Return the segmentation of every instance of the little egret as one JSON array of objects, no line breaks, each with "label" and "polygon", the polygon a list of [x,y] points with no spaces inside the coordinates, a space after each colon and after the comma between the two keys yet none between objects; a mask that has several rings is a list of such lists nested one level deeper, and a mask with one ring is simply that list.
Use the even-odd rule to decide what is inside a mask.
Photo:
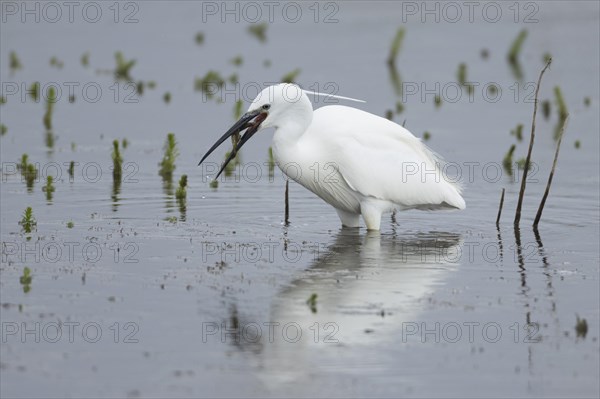
[{"label": "little egret", "polygon": [[[422,210],[465,209],[465,202],[461,195],[460,186],[448,179],[442,172],[442,162],[440,158],[405,128],[389,120],[352,107],[337,105],[324,106],[314,111],[307,94],[319,94],[306,91],[293,84],[278,84],[264,89],[251,104],[248,110],[205,154],[199,165],[220,145],[233,134],[245,131],[216,176],[215,180],[244,144],[259,130],[270,127],[275,127],[272,147],[275,160],[279,168],[290,178],[314,193],[335,208],[344,227],[359,227],[359,219],[361,214],[368,230],[379,230],[383,213],[398,210],[418,209]],[[348,100],[361,101],[339,96],[329,96]]]}]

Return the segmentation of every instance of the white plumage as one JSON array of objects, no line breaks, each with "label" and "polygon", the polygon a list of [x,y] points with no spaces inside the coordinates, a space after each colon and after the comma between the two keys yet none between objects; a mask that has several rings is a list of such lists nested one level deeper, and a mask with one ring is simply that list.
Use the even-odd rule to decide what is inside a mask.
[{"label": "white plumage", "polygon": [[277,164],[286,175],[317,195],[336,209],[343,225],[358,228],[361,214],[369,230],[380,230],[381,214],[392,210],[421,209],[426,210],[449,209],[465,209],[465,203],[459,186],[450,181],[442,174],[442,160],[405,128],[389,120],[355,108],[337,105],[323,107],[313,111],[312,105],[305,92],[295,85],[281,84],[265,88],[253,102],[245,116],[259,120],[257,125],[248,124],[253,131],[245,133],[242,145],[255,131],[269,127],[276,128],[273,140],[274,156]]}]

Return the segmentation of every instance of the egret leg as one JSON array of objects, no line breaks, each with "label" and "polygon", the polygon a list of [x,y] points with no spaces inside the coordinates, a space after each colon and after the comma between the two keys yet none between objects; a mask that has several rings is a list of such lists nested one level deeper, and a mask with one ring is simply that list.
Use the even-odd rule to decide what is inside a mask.
[{"label": "egret leg", "polygon": [[376,231],[380,230],[381,218],[382,212],[381,207],[376,204],[366,201],[361,203],[361,213],[362,215],[368,230],[372,230]]},{"label": "egret leg", "polygon": [[354,228],[359,227],[360,223],[360,214],[351,213],[346,211],[342,210],[336,208],[336,211],[344,227],[349,227]]}]

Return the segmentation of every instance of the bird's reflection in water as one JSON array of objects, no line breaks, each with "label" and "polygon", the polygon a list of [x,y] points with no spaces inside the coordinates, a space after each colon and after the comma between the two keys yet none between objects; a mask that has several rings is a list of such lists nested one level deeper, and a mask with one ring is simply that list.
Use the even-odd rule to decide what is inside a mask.
[{"label": "bird's reflection in water", "polygon": [[[356,229],[342,229],[326,253],[320,255],[311,266],[279,293],[272,302],[268,320],[255,320],[249,315],[240,315],[236,307],[232,306],[228,326],[235,325],[239,332],[234,346],[239,350],[256,355],[252,357],[265,382],[273,389],[280,388],[288,382],[308,382],[317,370],[325,365],[340,367],[340,358],[349,352],[344,348],[361,346],[365,351],[373,344],[400,344],[402,323],[417,321],[420,307],[426,306],[426,301],[420,301],[433,291],[456,266],[461,256],[461,236],[453,233],[439,232],[399,235],[381,235],[377,233],[361,233]],[[311,303],[306,301],[316,293],[316,300]]]}]

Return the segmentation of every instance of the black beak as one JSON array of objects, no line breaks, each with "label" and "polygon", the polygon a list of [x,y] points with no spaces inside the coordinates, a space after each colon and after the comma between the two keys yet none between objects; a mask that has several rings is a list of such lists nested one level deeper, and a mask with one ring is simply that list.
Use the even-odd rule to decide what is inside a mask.
[{"label": "black beak", "polygon": [[229,156],[223,164],[220,170],[214,179],[216,180],[223,171],[229,162],[235,157],[237,153],[242,147],[258,130],[261,124],[267,116],[267,113],[261,113],[259,109],[254,111],[248,112],[241,117],[208,151],[202,158],[198,165],[198,166],[219,146],[228,138],[235,134],[247,129],[237,144],[237,146],[230,152]]}]

